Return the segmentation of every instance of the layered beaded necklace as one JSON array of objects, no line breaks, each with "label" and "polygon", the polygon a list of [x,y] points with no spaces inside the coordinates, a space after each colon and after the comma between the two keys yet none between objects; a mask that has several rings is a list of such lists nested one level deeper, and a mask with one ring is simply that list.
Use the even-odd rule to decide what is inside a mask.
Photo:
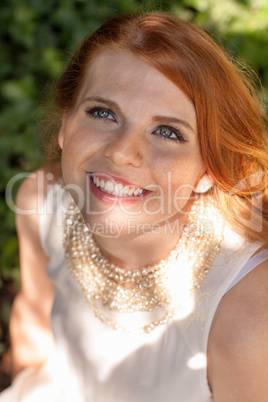
[{"label": "layered beaded necklace", "polygon": [[[79,209],[72,203],[67,211],[64,226],[64,244],[68,266],[73,276],[78,280],[87,301],[98,318],[104,323],[117,330],[138,333],[148,333],[160,325],[165,324],[172,319],[180,307],[176,302],[176,282],[170,280],[171,271],[177,271],[186,266],[190,279],[187,284],[189,295],[200,287],[216,255],[219,251],[223,230],[223,220],[218,210],[214,204],[199,201],[194,204],[185,224],[178,242],[174,249],[170,252],[167,258],[154,265],[134,270],[127,270],[117,266],[109,261],[102,253],[95,241],[93,235],[86,224]],[[165,310],[161,317],[133,330],[119,323],[102,310],[120,313],[150,312],[159,309]]]}]

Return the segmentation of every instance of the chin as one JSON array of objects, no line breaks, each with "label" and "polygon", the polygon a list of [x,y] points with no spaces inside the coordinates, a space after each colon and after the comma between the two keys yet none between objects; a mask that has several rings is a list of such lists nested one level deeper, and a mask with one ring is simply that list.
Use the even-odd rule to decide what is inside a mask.
[{"label": "chin", "polygon": [[86,224],[90,230],[94,235],[109,238],[117,238],[127,233],[127,224],[121,220],[112,220],[108,217],[98,215],[92,216],[84,214],[82,210],[82,214],[85,220]]}]

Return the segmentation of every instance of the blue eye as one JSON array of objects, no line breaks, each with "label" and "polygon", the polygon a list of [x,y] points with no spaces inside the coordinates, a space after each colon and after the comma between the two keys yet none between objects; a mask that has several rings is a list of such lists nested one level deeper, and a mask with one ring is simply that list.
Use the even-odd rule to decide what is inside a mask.
[{"label": "blue eye", "polygon": [[99,107],[95,107],[85,112],[90,115],[95,119],[104,120],[115,120],[115,118],[113,114],[109,109]]},{"label": "blue eye", "polygon": [[181,133],[176,129],[170,126],[161,126],[154,132],[159,135],[164,139],[167,139],[175,141],[186,142],[186,141]]}]

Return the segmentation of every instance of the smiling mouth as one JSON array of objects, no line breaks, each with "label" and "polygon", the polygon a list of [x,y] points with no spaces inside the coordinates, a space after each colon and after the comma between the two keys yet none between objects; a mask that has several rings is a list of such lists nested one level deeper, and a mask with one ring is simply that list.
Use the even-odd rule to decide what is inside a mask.
[{"label": "smiling mouth", "polygon": [[128,198],[133,197],[138,197],[146,193],[148,191],[147,190],[131,185],[125,185],[122,183],[115,182],[109,179],[104,178],[100,178],[93,173],[91,173],[91,178],[94,184],[97,188],[105,193],[115,196],[120,197],[124,197]]}]

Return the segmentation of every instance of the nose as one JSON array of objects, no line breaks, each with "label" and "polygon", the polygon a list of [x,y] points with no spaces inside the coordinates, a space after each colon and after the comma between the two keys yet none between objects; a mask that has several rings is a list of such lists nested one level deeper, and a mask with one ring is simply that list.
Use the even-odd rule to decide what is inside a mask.
[{"label": "nose", "polygon": [[115,165],[119,166],[130,165],[137,167],[141,166],[143,158],[142,145],[142,141],[140,137],[136,135],[132,132],[127,132],[129,133],[123,132],[125,133],[120,133],[114,137],[112,141],[106,146],[104,153],[105,157],[112,161]]}]

